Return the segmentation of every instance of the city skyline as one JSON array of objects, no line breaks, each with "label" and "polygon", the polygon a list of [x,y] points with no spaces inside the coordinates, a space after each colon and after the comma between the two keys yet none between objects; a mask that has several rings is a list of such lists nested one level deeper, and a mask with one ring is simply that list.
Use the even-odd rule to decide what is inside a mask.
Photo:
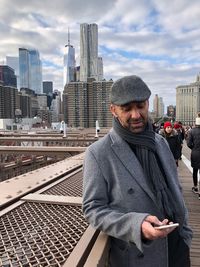
[{"label": "city skyline", "polygon": [[6,56],[17,56],[19,47],[38,49],[43,65],[43,80],[53,81],[55,89],[63,90],[63,62],[64,48],[67,42],[68,27],[70,31],[70,42],[76,50],[76,65],[80,64],[80,23],[96,23],[98,27],[99,56],[103,58],[105,78],[114,80],[125,75],[135,74],[140,76],[149,86],[152,92],[152,97],[156,94],[163,97],[165,105],[175,104],[176,86],[193,83],[200,70],[199,56],[200,52],[199,36],[200,32],[199,21],[200,10],[198,1],[193,0],[189,2],[184,0],[176,1],[170,4],[165,1],[131,1],[127,0],[119,1],[103,1],[99,9],[99,1],[62,1],[49,3],[45,1],[19,1],[18,5],[12,0],[2,1],[0,13],[1,17],[1,27],[0,31],[2,38],[0,45],[0,63],[5,63]]}]

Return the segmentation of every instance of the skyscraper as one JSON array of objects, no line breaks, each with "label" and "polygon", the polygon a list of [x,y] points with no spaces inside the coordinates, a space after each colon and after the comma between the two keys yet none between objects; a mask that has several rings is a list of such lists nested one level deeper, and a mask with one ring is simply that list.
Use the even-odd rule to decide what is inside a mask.
[{"label": "skyscraper", "polygon": [[90,24],[84,23],[80,25],[80,81],[87,81],[87,78],[94,78],[97,82],[98,78],[98,28],[97,24]]},{"label": "skyscraper", "polygon": [[32,49],[33,50],[29,50],[30,69],[30,89],[34,90],[36,94],[41,94],[43,90],[42,89],[42,66],[40,58],[39,51]]},{"label": "skyscraper", "polygon": [[29,55],[29,51],[27,49],[23,48],[19,48],[19,64],[20,82],[20,88],[30,88],[30,77],[29,79],[30,73],[30,68]]},{"label": "skyscraper", "polygon": [[70,82],[75,81],[75,50],[71,44],[70,43],[70,34],[68,30],[68,43],[69,44],[65,45],[64,54],[64,71],[63,82],[63,86],[64,88],[65,84]]},{"label": "skyscraper", "polygon": [[195,123],[195,119],[197,114],[200,110],[200,74],[198,74],[195,81],[189,84],[177,86],[176,89],[176,120],[181,122],[186,125],[192,125]]},{"label": "skyscraper", "polygon": [[158,96],[158,94],[156,94],[153,100],[153,110],[155,114],[156,117],[162,117],[164,114],[164,107],[163,98]]},{"label": "skyscraper", "polygon": [[53,92],[53,82],[51,81],[43,81],[43,93],[49,95],[47,94],[52,94]]},{"label": "skyscraper", "polygon": [[14,68],[13,70],[10,66],[4,65],[0,65],[0,81],[2,81],[4,86],[8,86],[17,87],[17,81],[16,76],[14,72]]},{"label": "skyscraper", "polygon": [[17,107],[17,97],[18,91],[16,87],[10,86],[5,86],[0,84],[0,118],[9,119],[14,119],[15,117],[15,111]]},{"label": "skyscraper", "polygon": [[6,57],[6,64],[13,69],[14,69],[16,77],[17,77],[17,88],[20,89],[20,85],[19,74],[19,57],[7,56]]},{"label": "skyscraper", "polygon": [[98,79],[99,81],[103,80],[103,61],[102,57],[98,57]]},{"label": "skyscraper", "polygon": [[20,84],[20,88],[27,88],[31,89],[35,91],[35,93],[42,93],[42,69],[40,57],[38,51],[34,49],[29,50],[25,48],[19,48],[19,64]]},{"label": "skyscraper", "polygon": [[112,115],[109,111],[109,101],[110,90],[113,83],[113,80],[107,81],[106,80],[100,81],[96,81],[93,79],[88,79],[88,82],[75,82],[67,84],[64,89],[63,94],[63,100],[64,118],[68,125],[74,127],[81,127],[86,128],[95,127],[96,120],[98,120],[100,127],[112,127]]}]

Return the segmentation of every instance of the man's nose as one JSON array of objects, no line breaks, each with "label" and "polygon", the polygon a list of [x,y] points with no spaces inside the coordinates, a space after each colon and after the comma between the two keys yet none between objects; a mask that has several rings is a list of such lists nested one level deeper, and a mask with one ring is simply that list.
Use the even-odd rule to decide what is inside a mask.
[{"label": "man's nose", "polygon": [[131,118],[136,119],[140,118],[141,114],[140,116],[140,113],[138,109],[131,109],[130,113],[131,117]]}]

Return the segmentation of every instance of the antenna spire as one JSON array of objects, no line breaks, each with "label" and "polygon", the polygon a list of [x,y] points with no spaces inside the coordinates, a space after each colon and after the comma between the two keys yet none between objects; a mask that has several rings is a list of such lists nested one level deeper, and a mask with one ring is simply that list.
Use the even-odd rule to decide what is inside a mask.
[{"label": "antenna spire", "polygon": [[70,45],[70,35],[69,26],[68,29],[68,45]]}]

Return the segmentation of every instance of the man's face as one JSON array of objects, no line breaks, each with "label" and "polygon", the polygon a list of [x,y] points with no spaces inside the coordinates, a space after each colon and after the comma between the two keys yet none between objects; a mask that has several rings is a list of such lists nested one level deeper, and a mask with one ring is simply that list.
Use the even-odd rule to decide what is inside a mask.
[{"label": "man's face", "polygon": [[140,102],[131,102],[125,105],[121,106],[111,104],[110,109],[113,115],[113,116],[117,117],[122,126],[127,129],[134,133],[139,133],[143,131],[144,130],[148,120],[148,114],[149,102],[147,99],[146,101]]}]

